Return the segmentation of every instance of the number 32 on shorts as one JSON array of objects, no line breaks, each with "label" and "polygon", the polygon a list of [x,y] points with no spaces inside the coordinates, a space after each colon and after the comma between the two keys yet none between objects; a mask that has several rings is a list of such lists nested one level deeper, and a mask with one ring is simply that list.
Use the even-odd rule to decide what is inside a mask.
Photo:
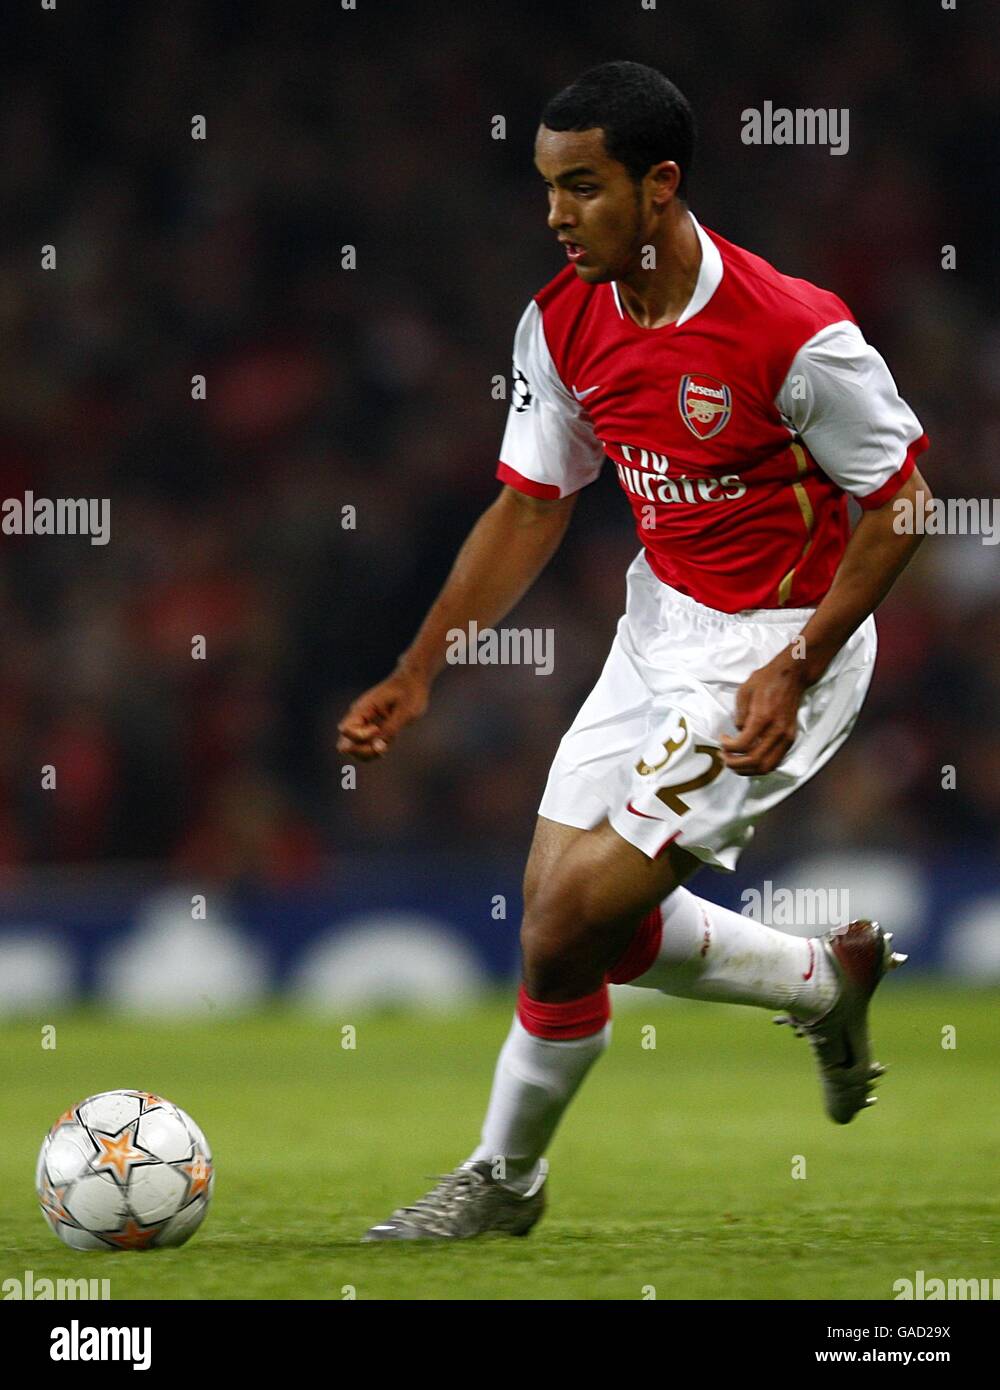
[{"label": "number 32 on shorts", "polygon": [[[689,793],[711,784],[725,768],[720,748],[713,745],[697,742],[690,751],[692,755],[700,755],[708,760],[707,765],[694,776],[659,787],[654,795],[676,814],[681,816],[690,810],[690,804],[682,799],[681,793]],[[650,776],[664,768],[678,752],[685,748],[689,741],[689,730],[685,716],[679,716],[673,734],[662,741],[664,756],[656,763],[648,763],[642,759],[636,764],[636,771],[641,777]]]}]

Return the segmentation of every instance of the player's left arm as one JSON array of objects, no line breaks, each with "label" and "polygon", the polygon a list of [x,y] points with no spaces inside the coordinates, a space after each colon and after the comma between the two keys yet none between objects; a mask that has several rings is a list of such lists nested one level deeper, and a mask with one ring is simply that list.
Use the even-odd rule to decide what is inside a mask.
[{"label": "player's left arm", "polygon": [[[737,693],[735,719],[738,736],[720,738],[726,765],[742,775],[761,775],[776,769],[796,738],[798,706],[806,689],[819,680],[848,638],[882,601],[922,540],[921,509],[926,516],[932,493],[916,467],[905,484],[880,507],[866,511],[853,531],[830,588],[796,641],[748,678]],[[902,503],[916,523],[901,535],[896,526]]]},{"label": "player's left arm", "polygon": [[830,588],[794,644],[752,675],[738,691],[734,713],[737,735],[720,739],[727,766],[748,777],[769,773],[778,766],[796,738],[798,708],[805,690],[819,679],[850,636],[881,602],[919,544],[923,528],[918,524],[896,531],[900,502],[908,504],[914,519],[933,499],[914,462],[929,442],[915,415],[901,398],[885,361],[863,336],[857,324],[849,317],[824,325],[799,348],[773,402],[783,420],[801,438],[821,470],[845,492],[857,499],[865,512],[848,542]]}]

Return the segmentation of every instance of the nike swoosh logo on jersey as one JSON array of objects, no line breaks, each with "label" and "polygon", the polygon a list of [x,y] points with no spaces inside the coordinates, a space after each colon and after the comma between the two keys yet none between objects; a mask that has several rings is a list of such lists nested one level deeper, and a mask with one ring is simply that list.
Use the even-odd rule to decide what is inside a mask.
[{"label": "nike swoosh logo on jersey", "polygon": [[598,389],[600,389],[599,385],[579,391],[574,385],[571,389],[573,394],[578,401],[582,401],[587,396]]},{"label": "nike swoosh logo on jersey", "polygon": [[630,801],[627,805],[626,809],[632,813],[643,818],[652,819],[664,822],[665,818],[651,816],[635,809],[632,805]]}]

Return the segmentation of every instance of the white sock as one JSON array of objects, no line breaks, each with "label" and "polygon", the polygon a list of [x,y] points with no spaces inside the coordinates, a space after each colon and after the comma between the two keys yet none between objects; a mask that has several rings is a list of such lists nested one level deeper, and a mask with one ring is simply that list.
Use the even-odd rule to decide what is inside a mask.
[{"label": "white sock", "polygon": [[505,1185],[522,1192],[528,1191],[537,1175],[540,1161],[564,1112],[590,1068],[610,1042],[610,1022],[593,1035],[577,1039],[555,1041],[531,1035],[516,1016],[499,1056],[480,1143],[467,1162],[486,1160],[495,1165],[495,1174]]},{"label": "white sock", "polygon": [[793,936],[702,899],[680,886],[662,903],[663,931],[659,955],[649,971],[629,983],[671,995],[721,1002],[757,1005],[774,1009],[786,1009],[801,1019],[817,1018],[832,1006],[838,988],[835,973],[818,939]]}]

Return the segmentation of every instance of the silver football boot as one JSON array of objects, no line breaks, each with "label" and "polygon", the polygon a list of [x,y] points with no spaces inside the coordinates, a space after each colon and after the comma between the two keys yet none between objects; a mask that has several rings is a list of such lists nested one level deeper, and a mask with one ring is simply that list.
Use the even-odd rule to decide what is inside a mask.
[{"label": "silver football boot", "polygon": [[517,1236],[526,1236],[541,1217],[545,1206],[545,1186],[548,1170],[547,1162],[542,1159],[537,1177],[528,1192],[522,1195],[493,1179],[490,1162],[482,1161],[463,1166],[442,1177],[433,1189],[411,1206],[398,1209],[384,1222],[373,1226],[362,1239],[367,1242],[390,1240],[449,1240],[464,1239],[493,1233]]},{"label": "silver football boot", "polygon": [[819,1067],[826,1111],[834,1123],[847,1124],[859,1110],[876,1104],[877,1097],[869,1093],[886,1068],[872,1059],[868,1028],[868,1007],[873,994],[886,972],[903,964],[908,956],[891,951],[892,933],[884,933],[876,921],[860,920],[826,933],[820,940],[834,968],[840,986],[835,1002],[826,1014],[815,1020],[801,1020],[789,1014],[776,1017],[775,1023],[791,1025],[797,1036],[808,1037]]}]

